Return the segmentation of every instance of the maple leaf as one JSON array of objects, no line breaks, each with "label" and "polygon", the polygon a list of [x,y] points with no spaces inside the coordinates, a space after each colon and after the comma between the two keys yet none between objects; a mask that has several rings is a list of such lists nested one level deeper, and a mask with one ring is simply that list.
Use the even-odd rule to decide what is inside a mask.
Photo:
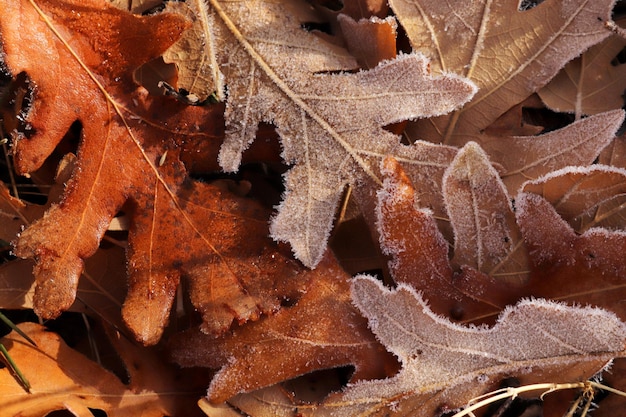
[{"label": "maple leaf", "polygon": [[[213,185],[190,180],[182,162],[205,155],[216,155],[220,143],[222,106],[197,107],[184,105],[171,98],[150,96],[132,80],[132,72],[135,67],[164,51],[188,25],[183,17],[169,13],[142,17],[131,15],[97,1],[90,4],[50,0],[41,4],[44,10],[29,1],[6,3],[7,14],[0,17],[6,63],[13,73],[26,72],[36,84],[35,99],[27,117],[35,132],[31,137],[16,137],[16,166],[20,172],[28,172],[38,167],[74,121],[82,121],[83,133],[77,163],[62,200],[21,234],[15,246],[17,256],[34,258],[37,283],[34,302],[36,312],[45,318],[55,317],[72,304],[85,258],[92,256],[115,213],[127,202],[132,215],[128,255],[129,290],[123,309],[124,320],[138,339],[147,344],[156,343],[161,336],[181,277],[189,280],[192,301],[204,317],[204,331],[215,334],[223,333],[235,319],[241,323],[278,310],[282,297],[298,297],[302,283],[294,277],[306,271],[286,252],[267,238],[267,210],[247,199],[235,197]],[[93,31],[99,25],[106,27],[123,27],[124,31]],[[150,46],[144,49],[138,39],[145,39]],[[6,19],[11,14],[20,19]]]},{"label": "maple leaf", "polygon": [[[595,308],[570,307],[543,300],[527,300],[505,310],[493,327],[467,327],[454,324],[432,313],[419,294],[410,286],[401,283],[395,291],[384,288],[381,283],[371,277],[359,276],[353,281],[352,288],[355,303],[368,319],[370,326],[379,339],[401,360],[403,367],[399,374],[385,380],[363,381],[349,386],[344,392],[330,395],[321,405],[295,404],[289,401],[262,401],[262,409],[270,415],[292,415],[294,407],[300,415],[325,416],[384,416],[433,415],[436,410],[449,410],[462,406],[472,398],[494,387],[503,376],[515,375],[523,385],[542,381],[561,382],[578,381],[589,377],[602,368],[616,356],[623,356],[626,325],[611,313]],[[228,402],[236,407],[258,397],[253,394],[234,397]]]},{"label": "maple leaf", "polygon": [[545,85],[567,62],[611,35],[604,25],[610,18],[614,0],[589,1],[583,0],[545,1],[530,10],[519,11],[519,0],[492,1],[475,1],[469,5],[461,1],[454,2],[391,0],[390,6],[405,29],[413,47],[430,57],[433,71],[454,72],[473,80],[480,89],[472,101],[451,115],[417,122],[410,131],[412,136],[453,145],[461,145],[471,140],[503,113]]},{"label": "maple leaf", "polygon": [[473,85],[454,75],[433,77],[429,74],[427,60],[418,54],[404,55],[381,64],[372,70],[351,74],[331,74],[327,72],[354,68],[356,64],[346,51],[303,31],[295,17],[285,13],[283,4],[260,1],[254,3],[255,13],[251,15],[249,2],[226,2],[210,1],[209,11],[216,14],[215,37],[218,43],[215,51],[228,85],[228,98],[226,104],[226,137],[219,156],[220,165],[227,171],[235,171],[239,166],[243,152],[254,139],[259,121],[275,124],[283,146],[282,156],[286,163],[293,166],[284,177],[286,190],[270,230],[276,240],[289,242],[296,257],[309,267],[315,266],[323,254],[339,199],[347,183],[358,187],[365,181],[381,182],[377,173],[379,161],[387,154],[395,155],[407,168],[411,175],[423,165],[435,165],[420,154],[420,146],[402,146],[398,137],[382,129],[385,125],[404,120],[443,114],[465,103],[474,93]]},{"label": "maple leaf", "polygon": [[0,339],[0,343],[6,346],[11,356],[31,385],[30,392],[26,392],[6,368],[0,371],[0,384],[3,390],[0,399],[0,407],[3,415],[12,416],[38,417],[56,410],[66,409],[76,416],[92,415],[90,409],[99,409],[105,411],[109,417],[161,417],[169,415],[199,415],[196,406],[197,388],[189,382],[182,386],[174,368],[164,365],[157,353],[138,348],[119,336],[113,338],[112,342],[125,362],[131,383],[125,386],[115,375],[68,346],[58,335],[35,323],[24,323],[17,326],[36,342],[36,348],[14,332]]},{"label": "maple leaf", "polygon": [[372,379],[387,376],[387,366],[396,362],[375,339],[367,327],[367,323],[351,303],[349,276],[337,268],[331,258],[327,256],[316,270],[325,270],[309,277],[306,293],[292,306],[282,308],[277,314],[235,329],[218,339],[212,338],[196,329],[175,337],[170,343],[174,361],[183,366],[200,366],[220,369],[211,382],[207,395],[212,403],[223,402],[240,392],[251,391],[317,370],[350,365],[356,368],[351,380]]}]

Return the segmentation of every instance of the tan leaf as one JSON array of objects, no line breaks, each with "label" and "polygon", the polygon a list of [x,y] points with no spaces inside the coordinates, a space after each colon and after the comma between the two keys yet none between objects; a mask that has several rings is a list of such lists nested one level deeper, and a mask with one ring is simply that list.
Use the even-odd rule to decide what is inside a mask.
[{"label": "tan leaf", "polygon": [[[329,396],[321,405],[295,404],[279,399],[265,402],[265,408],[271,415],[354,416],[431,416],[438,410],[450,410],[462,406],[470,399],[495,387],[501,378],[514,374],[524,384],[543,382],[571,382],[583,380],[601,369],[613,358],[624,354],[624,342],[626,338],[626,325],[611,313],[595,308],[570,307],[544,300],[527,300],[507,309],[493,327],[466,327],[454,324],[432,313],[421,297],[409,286],[402,284],[395,290],[388,290],[372,277],[359,276],[353,282],[353,297],[356,304],[369,319],[370,326],[387,348],[399,357],[404,366],[399,374],[386,380],[364,381],[350,386],[343,392]],[[228,401],[235,406],[247,396],[243,395]]]},{"label": "tan leaf", "polygon": [[521,234],[517,226],[510,199],[502,181],[483,150],[475,142],[469,142],[459,152],[445,174],[443,180],[443,194],[449,216],[454,232],[454,256],[452,262],[458,265],[466,265],[507,282],[520,284],[524,282],[528,275],[528,262]]},{"label": "tan leaf", "polygon": [[[315,266],[321,258],[332,224],[334,214],[344,187],[348,184],[358,186],[365,178],[379,184],[378,164],[385,155],[392,154],[405,165],[422,165],[421,157],[414,147],[400,145],[400,138],[384,130],[382,126],[404,120],[443,114],[465,103],[474,94],[474,87],[459,77],[451,75],[433,77],[429,74],[427,61],[420,55],[404,55],[382,64],[371,70],[354,74],[329,74],[325,72],[355,68],[355,63],[346,51],[326,43],[313,35],[302,31],[296,19],[285,17],[283,4],[260,1],[255,4],[255,15],[250,14],[246,2],[221,2],[211,0],[210,7],[220,18],[216,30],[221,36],[218,51],[229,88],[229,95],[226,105],[226,138],[219,157],[221,166],[229,172],[237,169],[244,151],[254,139],[258,124],[262,121],[274,123],[281,138],[285,163],[295,166],[285,175],[286,192],[270,230],[275,239],[289,242],[297,258],[308,266]],[[282,24],[267,25],[266,20]]]},{"label": "tan leaf", "polygon": [[184,32],[183,36],[163,54],[163,58],[166,63],[175,63],[178,70],[177,88],[186,90],[194,101],[201,102],[207,99],[209,95],[215,93],[215,97],[220,101],[225,99],[224,75],[220,71],[217,61],[214,16],[210,13],[204,0],[195,0],[184,2],[167,2],[167,11],[174,11],[186,16],[192,20],[192,26]]},{"label": "tan leaf", "polygon": [[23,323],[18,326],[38,344],[35,348],[14,332],[0,340],[31,385],[30,393],[26,393],[6,367],[0,371],[0,385],[2,389],[0,404],[2,415],[9,416],[39,417],[55,410],[67,409],[75,416],[84,417],[93,415],[88,408],[104,410],[109,417],[161,417],[173,415],[193,416],[199,414],[195,405],[198,394],[197,387],[182,385],[173,368],[163,364],[156,352],[138,348],[121,338],[111,340],[126,362],[131,381],[129,386],[125,385],[113,374],[66,345],[58,335],[34,323]]},{"label": "tan leaf", "polygon": [[575,113],[577,116],[595,114],[623,107],[624,101],[623,94],[626,89],[626,66],[622,64],[614,64],[613,62],[626,45],[626,40],[617,36],[613,36],[592,47],[577,58],[568,63],[545,87],[538,91],[540,97],[548,107],[556,111]]},{"label": "tan leaf", "polygon": [[572,165],[587,165],[592,163],[603,149],[613,140],[617,131],[623,122],[624,114],[623,110],[615,110],[577,121],[561,129],[537,136],[518,137],[504,136],[481,136],[480,141],[481,146],[490,157],[494,164],[500,165],[503,169],[501,176],[511,196],[515,196],[525,181],[535,179],[552,171]]},{"label": "tan leaf", "polygon": [[373,17],[368,20],[362,19],[357,22],[349,16],[344,14],[339,14],[337,19],[347,44],[348,49],[358,60],[360,65],[364,68],[373,68],[379,63],[385,60],[392,59],[396,56],[396,36],[397,24],[395,18],[391,17],[384,19]]},{"label": "tan leaf", "polygon": [[417,123],[412,136],[453,145],[463,145],[472,136],[489,126],[496,118],[543,86],[570,60],[610,35],[603,22],[609,20],[613,4],[612,0],[589,1],[581,0],[545,1],[530,10],[518,11],[519,0],[490,1],[484,0],[468,3],[462,0],[443,2],[436,0],[390,0],[390,6],[405,29],[414,49],[425,53],[432,61],[433,72],[453,72],[468,77],[480,88],[471,102],[451,115]]},{"label": "tan leaf", "polygon": [[560,216],[578,233],[583,233],[593,227],[605,227],[611,229],[624,229],[626,224],[626,170],[602,165],[594,165],[587,167],[570,167],[555,171],[545,176],[524,184],[523,191],[541,195],[552,204]]}]

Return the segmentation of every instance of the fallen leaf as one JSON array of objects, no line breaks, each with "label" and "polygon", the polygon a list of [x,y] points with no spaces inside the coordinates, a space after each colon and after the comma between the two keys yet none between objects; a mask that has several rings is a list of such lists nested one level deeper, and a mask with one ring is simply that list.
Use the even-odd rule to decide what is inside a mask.
[{"label": "fallen leaf", "polygon": [[[347,183],[357,187],[367,179],[380,184],[377,172],[379,161],[387,154],[392,154],[409,168],[418,169],[422,162],[418,148],[400,145],[400,138],[382,129],[386,125],[400,121],[446,113],[467,101],[474,93],[473,85],[452,74],[433,78],[429,73],[427,60],[416,54],[404,55],[383,63],[371,70],[352,74],[337,74],[327,73],[356,68],[356,64],[345,50],[324,42],[319,38],[302,30],[298,21],[283,11],[285,6],[263,1],[255,3],[255,13],[250,15],[247,3],[210,1],[210,9],[220,17],[215,31],[219,41],[217,49],[229,89],[226,105],[226,137],[219,156],[220,165],[227,171],[237,171],[244,151],[254,139],[259,121],[275,124],[283,146],[283,160],[292,167],[285,176],[285,194],[269,231],[276,240],[289,242],[297,258],[310,267],[316,266],[323,254],[339,199]],[[267,26],[268,21],[281,23]]]},{"label": "fallen leaf", "polygon": [[36,348],[14,332],[0,340],[31,384],[30,393],[25,392],[6,367],[0,371],[0,384],[3,388],[0,404],[3,415],[12,416],[39,417],[55,410],[67,410],[76,416],[92,416],[90,409],[103,410],[110,417],[161,417],[175,415],[201,415],[196,406],[198,387],[182,384],[174,369],[162,363],[157,354],[146,349],[140,349],[128,342],[121,339],[113,341],[123,359],[127,360],[126,365],[130,378],[130,385],[125,385],[113,374],[66,345],[58,335],[34,323],[23,323],[17,326],[36,342]]},{"label": "fallen leaf", "polygon": [[[432,313],[419,294],[409,286],[401,283],[396,290],[388,290],[372,277],[360,276],[354,280],[352,290],[355,303],[368,318],[370,326],[380,340],[401,359],[403,367],[398,375],[384,380],[358,382],[348,387],[344,392],[330,395],[321,405],[300,404],[278,398],[274,401],[266,401],[260,396],[265,412],[272,415],[358,416],[431,416],[437,411],[451,410],[462,406],[472,398],[494,388],[502,377],[514,375],[524,384],[543,382],[573,382],[586,379],[600,370],[616,356],[623,356],[626,326],[613,314],[600,309],[585,307],[570,307],[544,300],[527,300],[507,309],[492,328],[460,326]],[[233,398],[228,402],[238,408],[239,402],[257,394],[253,393]]]},{"label": "fallen leaf", "polygon": [[201,102],[207,99],[209,95],[214,93],[217,100],[221,101],[225,99],[225,93],[224,76],[219,69],[217,62],[216,44],[213,31],[215,17],[209,13],[205,0],[195,0],[186,2],[168,2],[166,11],[175,11],[189,18],[193,22],[191,28],[184,32],[183,36],[163,54],[163,58],[166,63],[175,63],[178,71],[177,87],[194,96],[195,102]]},{"label": "fallen leaf", "polygon": [[470,142],[461,149],[443,177],[443,196],[454,233],[454,255],[452,262],[457,265],[465,265],[503,281],[519,285],[524,283],[528,275],[528,261],[522,238],[516,223],[510,198],[502,181],[483,150],[475,142]]},{"label": "fallen leaf", "polygon": [[456,265],[456,270],[452,268],[449,258],[450,246],[439,230],[431,211],[420,207],[420,202],[412,184],[398,163],[390,157],[385,160],[381,170],[384,176],[383,188],[378,192],[378,219],[377,223],[381,247],[384,253],[390,256],[389,269],[395,283],[404,283],[412,286],[421,292],[435,313],[458,320],[470,321],[479,317],[497,315],[507,303],[517,301],[516,287],[507,285],[498,277],[490,277],[466,265]]},{"label": "fallen leaf", "polygon": [[580,235],[560,216],[549,202],[539,195],[530,193],[521,193],[516,202],[516,214],[532,263],[532,274],[527,287],[528,294],[559,300],[597,306],[609,309],[623,319],[626,318],[626,310],[622,301],[626,295],[626,266],[623,261],[624,254],[626,250],[626,233],[622,230],[609,230],[601,228],[592,228]]},{"label": "fallen leaf", "polygon": [[[192,300],[205,318],[205,331],[217,334],[226,330],[233,320],[244,322],[278,310],[282,297],[295,296],[300,284],[294,276],[305,270],[266,237],[268,212],[250,200],[233,197],[213,186],[187,179],[186,167],[180,162],[188,156],[216,155],[222,128],[219,122],[223,107],[186,106],[171,98],[150,96],[132,80],[132,69],[166,49],[186,26],[186,21],[176,14],[166,13],[143,17],[131,15],[98,2],[80,5],[80,19],[72,17],[77,4],[53,1],[43,3],[45,12],[28,1],[6,5],[8,11],[21,18],[1,20],[7,64],[14,73],[25,71],[37,82],[36,97],[28,117],[36,133],[30,137],[17,137],[16,164],[21,173],[37,168],[72,122],[79,119],[83,125],[83,136],[77,163],[62,200],[22,233],[15,247],[17,256],[35,258],[37,284],[34,303],[36,312],[46,318],[55,317],[73,303],[84,260],[93,255],[112,218],[128,200],[133,210],[128,252],[129,292],[123,308],[123,317],[135,336],[145,344],[157,343],[166,324],[181,275],[189,280]],[[118,25],[133,34],[91,30],[99,24],[108,27]],[[63,68],[63,72],[41,71],[43,61],[50,68]],[[150,44],[149,48],[138,47],[140,37]],[[58,27],[63,28],[58,38],[51,30]],[[54,129],[48,128],[48,119],[54,119]],[[25,43],[29,48],[13,47]]]},{"label": "fallen leaf", "polygon": [[624,119],[624,112],[620,110],[613,110],[577,121],[561,129],[537,136],[518,137],[514,136],[495,136],[481,135],[480,140],[481,146],[489,156],[493,163],[502,167],[501,177],[505,184],[511,196],[515,196],[524,182],[530,180],[535,179],[552,171],[572,165],[589,165],[597,158],[600,153],[614,138]]},{"label": "fallen leaf", "polygon": [[578,233],[582,233],[594,227],[604,227],[610,229],[623,229],[626,225],[626,214],[624,204],[626,200],[626,170],[598,164],[587,167],[568,167],[551,173],[545,176],[524,184],[523,191],[540,195],[550,202],[558,214]]},{"label": "fallen leaf", "polygon": [[[571,61],[544,87],[538,91],[539,96],[548,107],[556,111],[574,113],[578,116],[596,114],[623,107],[624,102],[623,93],[626,89],[626,73],[624,64],[614,62],[619,54],[626,45],[626,40],[617,36],[613,36],[590,48],[579,57]],[[616,23],[620,23],[619,19]]]},{"label": "fallen leaf", "polygon": [[306,293],[291,306],[286,306],[274,315],[235,329],[218,339],[212,338],[196,330],[189,331],[173,339],[170,343],[174,361],[183,366],[198,366],[221,369],[212,380],[207,396],[212,403],[224,402],[236,394],[261,388],[317,370],[350,365],[356,366],[352,380],[379,378],[387,376],[395,361],[376,340],[368,329],[366,322],[351,303],[349,277],[335,263],[331,256],[327,256],[306,280]]},{"label": "fallen leaf", "polygon": [[429,58],[434,72],[453,72],[471,79],[480,89],[471,101],[451,115],[417,122],[412,129],[410,136],[460,146],[477,135],[506,111],[542,87],[569,61],[579,55],[591,46],[610,36],[610,32],[604,26],[604,22],[609,21],[614,0],[591,1],[585,0],[545,1],[530,10],[519,11],[519,0],[497,1],[456,2],[391,0],[390,5],[407,34],[414,49],[425,53]]}]

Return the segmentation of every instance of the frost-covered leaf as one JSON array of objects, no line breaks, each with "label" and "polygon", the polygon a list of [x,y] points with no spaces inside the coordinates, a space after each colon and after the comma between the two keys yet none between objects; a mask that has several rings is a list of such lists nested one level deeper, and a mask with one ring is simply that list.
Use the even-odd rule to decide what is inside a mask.
[{"label": "frost-covered leaf", "polygon": [[461,0],[443,2],[436,0],[390,0],[390,6],[405,29],[414,49],[425,53],[432,61],[433,71],[454,72],[467,77],[476,83],[480,90],[471,102],[451,115],[418,122],[413,137],[456,145],[462,145],[491,124],[496,118],[543,86],[570,60],[611,35],[603,25],[610,17],[614,0],[546,0],[526,12],[518,10],[520,0],[489,1],[485,0],[468,2]]},{"label": "frost-covered leaf", "polygon": [[219,60],[228,85],[228,98],[226,106],[226,138],[220,152],[220,165],[229,172],[238,168],[244,151],[254,139],[258,123],[263,121],[275,124],[282,142],[284,161],[294,166],[285,176],[286,191],[277,215],[272,222],[271,233],[276,240],[289,241],[297,258],[308,266],[314,266],[321,259],[338,201],[346,184],[358,185],[367,180],[379,183],[378,166],[382,157],[390,153],[405,165],[419,167],[424,161],[416,146],[402,146],[398,137],[382,129],[385,125],[404,120],[444,114],[466,102],[475,92],[473,85],[454,75],[431,77],[426,58],[416,54],[405,55],[383,63],[369,71],[352,74],[329,74],[325,72],[355,68],[356,64],[346,51],[303,31],[294,16],[285,13],[285,5],[261,1],[255,3],[255,13],[249,13],[249,2],[220,2],[211,0],[209,9],[220,17],[217,25]]},{"label": "frost-covered leaf", "polygon": [[612,230],[596,227],[579,234],[562,218],[548,201],[539,195],[531,193],[520,193],[516,202],[516,215],[534,267],[534,276],[529,285],[529,289],[535,294],[546,297],[573,300],[607,307],[619,314],[622,318],[626,317],[626,309],[623,303],[615,301],[623,296],[624,282],[626,278],[626,264],[623,257],[626,252],[626,232],[622,230]]},{"label": "frost-covered leaf", "polygon": [[[626,326],[613,314],[597,308],[570,307],[544,300],[527,300],[507,309],[492,328],[460,326],[432,313],[419,294],[407,285],[401,284],[394,290],[388,290],[372,277],[361,276],[354,279],[352,291],[354,302],[368,319],[370,326],[379,339],[402,361],[403,368],[396,376],[384,380],[364,381],[351,385],[341,393],[331,395],[320,405],[292,404],[279,401],[265,403],[265,409],[272,415],[289,415],[296,412],[303,416],[431,416],[438,410],[448,410],[463,406],[470,399],[496,387],[500,379],[513,375],[523,384],[542,382],[574,382],[590,377],[613,358],[624,354],[624,343],[626,339]],[[229,402],[236,406],[240,398],[236,397]]]},{"label": "frost-covered leaf", "polygon": [[594,227],[605,227],[611,229],[626,230],[626,170],[603,165],[592,165],[588,167],[570,167],[555,171],[545,176],[524,184],[523,191],[540,195],[553,205],[559,215],[573,227],[577,232],[582,233]]},{"label": "frost-covered leaf", "polygon": [[623,122],[624,114],[623,110],[614,110],[577,121],[561,129],[541,135],[521,137],[517,136],[493,136],[483,135],[480,139],[481,146],[490,157],[494,164],[501,166],[503,170],[501,176],[511,196],[515,196],[525,181],[537,178],[552,171],[572,165],[584,165],[591,164],[598,156],[602,149],[606,147],[614,138],[617,131]]},{"label": "frost-covered leaf", "polygon": [[477,317],[494,316],[508,303],[517,300],[515,286],[507,286],[499,276],[490,277],[466,265],[456,265],[458,270],[453,270],[448,257],[449,244],[438,229],[437,224],[431,211],[420,206],[414,187],[394,158],[387,158],[381,170],[384,176],[383,188],[378,192],[377,223],[381,247],[384,253],[390,256],[389,270],[395,282],[407,284],[420,291],[432,310],[438,314],[458,320],[471,321]]},{"label": "frost-covered leaf", "polygon": [[447,211],[454,231],[454,257],[452,261],[457,265],[466,265],[502,280],[519,284],[524,282],[528,275],[527,258],[521,235],[517,226],[510,199],[505,187],[497,172],[492,166],[483,150],[475,142],[469,142],[459,152],[445,174],[443,180],[443,193]]},{"label": "frost-covered leaf", "polygon": [[626,45],[626,40],[618,36],[613,36],[590,48],[579,57],[570,62],[543,88],[537,92],[541,98],[548,107],[556,111],[574,113],[579,116],[595,114],[623,107],[624,102],[623,93],[626,88],[626,66],[622,63],[616,62],[618,55]]}]

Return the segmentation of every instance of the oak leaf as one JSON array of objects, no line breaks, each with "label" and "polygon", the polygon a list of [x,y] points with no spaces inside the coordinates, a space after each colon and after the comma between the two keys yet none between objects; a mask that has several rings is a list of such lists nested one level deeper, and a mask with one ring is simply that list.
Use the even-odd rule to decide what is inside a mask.
[{"label": "oak leaf", "polygon": [[6,367],[0,371],[0,384],[3,390],[0,399],[0,408],[5,416],[39,417],[55,410],[67,410],[76,416],[92,416],[90,409],[101,409],[111,417],[161,417],[175,415],[195,416],[200,414],[195,406],[198,394],[197,387],[189,383],[183,385],[172,367],[164,364],[156,353],[138,347],[118,336],[113,338],[112,342],[125,362],[131,383],[126,385],[115,375],[68,346],[58,335],[35,323],[23,323],[18,326],[38,345],[34,347],[14,332],[0,339],[31,385],[30,392],[26,392]]},{"label": "oak leaf", "polygon": [[474,93],[474,86],[456,75],[431,76],[428,69],[428,61],[420,55],[410,54],[380,64],[374,69],[354,74],[331,74],[327,72],[356,68],[356,63],[345,50],[324,42],[315,36],[302,30],[296,18],[284,12],[284,5],[261,1],[255,3],[255,14],[250,14],[248,2],[228,2],[210,1],[210,11],[219,16],[215,25],[218,59],[228,85],[228,98],[226,102],[226,137],[219,156],[220,165],[227,171],[238,170],[243,152],[254,139],[259,121],[275,124],[283,146],[282,156],[286,163],[293,166],[284,177],[286,190],[270,229],[274,239],[289,242],[297,258],[310,267],[315,266],[322,257],[337,205],[347,183],[359,188],[364,180],[379,183],[378,164],[385,155],[393,154],[408,168],[418,169],[423,163],[418,147],[400,145],[400,138],[382,129],[385,125],[400,121],[443,114],[465,103]]},{"label": "oak leaf", "polygon": [[519,11],[519,0],[492,1],[478,1],[468,4],[462,1],[444,2],[433,0],[410,1],[406,0],[390,0],[390,6],[405,29],[414,49],[423,52],[430,58],[433,71],[454,72],[471,79],[479,87],[479,91],[469,103],[451,115],[417,122],[412,131],[411,136],[459,146],[470,140],[477,140],[475,136],[485,129],[503,113],[545,85],[569,61],[611,35],[603,24],[610,19],[613,0],[592,1],[584,0],[545,1],[530,10]]},{"label": "oak leaf", "polygon": [[385,380],[363,381],[349,386],[344,392],[330,395],[321,405],[299,404],[277,398],[266,402],[261,395],[249,394],[235,397],[228,402],[236,407],[248,400],[259,402],[265,412],[272,415],[359,416],[431,416],[436,410],[443,411],[461,407],[472,398],[494,388],[502,377],[514,375],[524,384],[547,381],[569,382],[583,380],[600,370],[616,356],[623,356],[626,327],[614,314],[595,308],[570,307],[544,300],[527,300],[505,310],[493,327],[469,327],[457,325],[432,313],[420,295],[410,286],[401,283],[396,290],[388,290],[372,277],[360,276],[353,281],[352,288],[355,303],[368,319],[371,328],[384,345],[400,358],[403,367],[399,374]]},{"label": "oak leaf", "polygon": [[529,281],[526,291],[533,295],[566,301],[590,304],[609,309],[622,318],[626,318],[626,309],[621,301],[626,295],[624,281],[626,277],[626,266],[622,260],[626,249],[626,234],[624,230],[610,230],[598,227],[588,229],[580,235],[561,217],[550,203],[540,195],[532,193],[521,193],[516,202],[516,216],[532,261],[532,277]]},{"label": "oak leaf", "polygon": [[590,48],[579,57],[566,64],[556,76],[544,87],[537,92],[547,107],[556,111],[573,113],[578,116],[595,114],[623,107],[623,92],[626,88],[626,73],[624,65],[616,61],[618,55],[626,45],[626,40],[617,36],[613,36]]},{"label": "oak leaf", "polygon": [[[35,98],[26,119],[35,131],[30,137],[15,135],[16,168],[24,174],[36,169],[53,149],[73,122],[80,121],[83,129],[77,164],[61,202],[48,210],[44,216],[24,231],[16,242],[15,251],[18,256],[34,258],[37,283],[34,302],[36,312],[46,318],[55,317],[73,303],[85,258],[92,256],[113,217],[125,203],[132,212],[128,256],[129,290],[123,309],[124,319],[137,338],[147,344],[157,343],[166,323],[179,281],[183,276],[190,281],[192,301],[205,318],[205,331],[215,334],[225,331],[233,320],[243,322],[277,310],[283,297],[296,297],[302,284],[294,277],[305,270],[267,238],[267,210],[245,198],[235,197],[213,185],[188,179],[186,169],[194,169],[198,157],[213,155],[213,168],[217,169],[215,158],[223,129],[221,121],[223,106],[187,106],[169,97],[152,96],[134,82],[132,73],[135,68],[166,50],[187,26],[187,21],[179,15],[164,13],[148,16],[134,16],[97,1],[89,3],[51,0],[37,4],[25,1],[1,3],[6,12],[0,18],[6,64],[13,73],[25,71],[36,84]],[[115,30],[93,30],[99,26]],[[205,168],[212,163],[199,162]]]},{"label": "oak leaf", "polygon": [[220,369],[211,382],[207,396],[212,403],[224,402],[238,393],[251,391],[317,370],[350,365],[356,368],[351,380],[382,378],[386,376],[396,362],[376,340],[368,329],[366,321],[351,303],[349,276],[339,269],[332,258],[327,255],[307,281],[306,293],[298,300],[289,300],[295,304],[283,308],[276,314],[234,329],[218,339],[206,335],[196,329],[175,337],[170,343],[174,361],[183,366],[199,366]]}]

